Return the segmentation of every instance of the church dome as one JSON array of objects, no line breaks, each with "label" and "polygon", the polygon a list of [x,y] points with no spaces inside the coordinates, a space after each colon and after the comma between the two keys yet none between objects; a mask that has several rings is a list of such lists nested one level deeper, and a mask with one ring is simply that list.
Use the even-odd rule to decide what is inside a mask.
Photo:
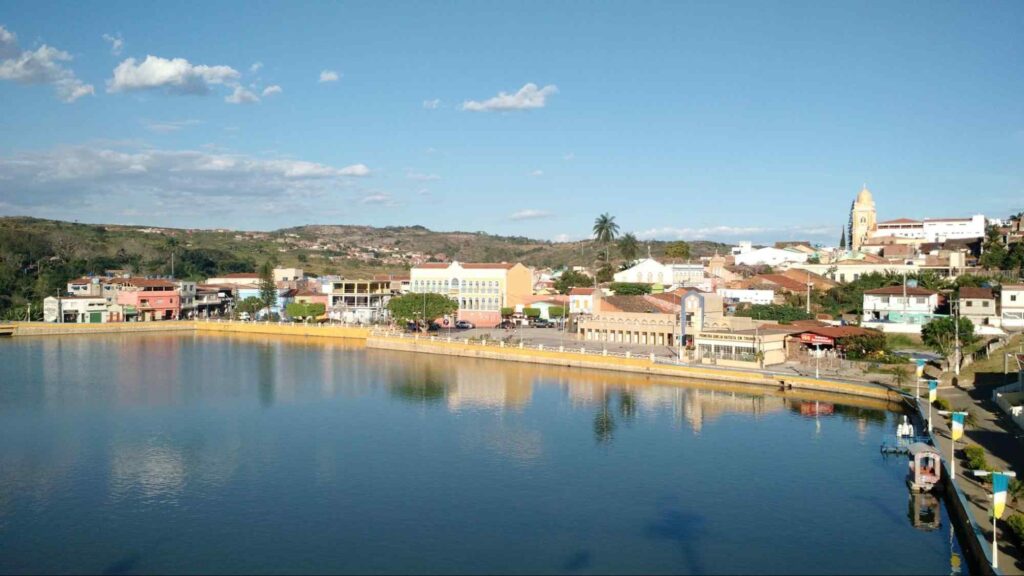
[{"label": "church dome", "polygon": [[873,203],[873,198],[871,193],[865,185],[857,196],[856,201],[859,204]]}]

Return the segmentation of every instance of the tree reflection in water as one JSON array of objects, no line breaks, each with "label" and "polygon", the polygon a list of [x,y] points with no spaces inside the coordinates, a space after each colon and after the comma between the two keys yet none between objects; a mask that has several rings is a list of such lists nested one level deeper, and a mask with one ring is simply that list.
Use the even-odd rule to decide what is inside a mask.
[{"label": "tree reflection in water", "polygon": [[446,385],[443,379],[439,377],[436,371],[425,365],[422,370],[422,376],[418,375],[416,371],[407,371],[390,388],[391,393],[397,398],[413,403],[434,404],[444,401],[446,394]]}]

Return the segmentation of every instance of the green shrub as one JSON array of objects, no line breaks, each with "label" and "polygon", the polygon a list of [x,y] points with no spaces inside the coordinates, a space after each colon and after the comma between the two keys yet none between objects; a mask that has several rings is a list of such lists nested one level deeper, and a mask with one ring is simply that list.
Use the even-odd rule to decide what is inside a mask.
[{"label": "green shrub", "polygon": [[652,290],[651,284],[641,283],[615,282],[610,285],[610,289],[617,295],[641,295],[650,294]]},{"label": "green shrub", "polygon": [[502,317],[508,317],[513,315],[515,311],[514,307],[501,307],[500,312]]},{"label": "green shrub", "polygon": [[989,467],[985,454],[984,449],[977,445],[973,445],[965,448],[964,452],[968,460],[968,465],[971,469],[978,470],[987,470]]},{"label": "green shrub", "polygon": [[937,398],[933,404],[938,409],[947,411],[951,410],[951,404],[947,399],[943,398]]},{"label": "green shrub", "polygon": [[523,308],[523,314],[528,318],[538,318],[540,315],[540,309],[534,308]]},{"label": "green shrub", "polygon": [[1024,514],[1014,513],[1008,517],[1006,522],[1019,542],[1024,542]]}]

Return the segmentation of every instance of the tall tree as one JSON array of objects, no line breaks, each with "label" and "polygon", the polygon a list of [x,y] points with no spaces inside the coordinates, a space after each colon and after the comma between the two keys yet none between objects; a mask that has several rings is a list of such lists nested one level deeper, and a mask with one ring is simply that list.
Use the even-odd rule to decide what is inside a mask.
[{"label": "tall tree", "polygon": [[386,306],[392,318],[399,322],[417,322],[422,331],[427,331],[431,321],[446,315],[454,314],[458,309],[458,303],[447,296],[434,293],[410,293],[391,299]]},{"label": "tall tree", "polygon": [[555,289],[561,294],[568,294],[571,289],[575,287],[590,287],[594,285],[594,279],[585,274],[571,270],[565,270],[554,283]]},{"label": "tall tree", "polygon": [[261,266],[259,273],[259,298],[263,308],[269,310],[277,303],[277,291],[273,276],[273,268],[270,262],[268,261]]},{"label": "tall tree", "polygon": [[638,258],[640,251],[640,246],[636,236],[632,233],[627,233],[619,239],[618,244],[619,251],[623,258],[628,262],[633,262]]},{"label": "tall tree", "polygon": [[670,243],[666,247],[665,255],[669,257],[689,260],[691,256],[691,250],[690,245],[686,242],[681,240]]},{"label": "tall tree", "polygon": [[841,237],[839,245],[840,250],[841,250],[845,251],[847,247],[846,232],[846,230],[844,226],[841,233]]},{"label": "tall tree", "polygon": [[960,316],[958,324],[953,318],[948,316],[935,319],[922,326],[921,335],[923,343],[948,359],[954,352],[954,346],[957,336],[956,331],[960,330],[958,336],[962,348],[975,340],[973,323],[970,319]]},{"label": "tall tree", "polygon": [[609,247],[610,243],[614,241],[618,235],[619,227],[614,220],[614,216],[605,213],[596,218],[592,229],[595,240],[604,246],[605,250],[605,261],[610,260]]}]

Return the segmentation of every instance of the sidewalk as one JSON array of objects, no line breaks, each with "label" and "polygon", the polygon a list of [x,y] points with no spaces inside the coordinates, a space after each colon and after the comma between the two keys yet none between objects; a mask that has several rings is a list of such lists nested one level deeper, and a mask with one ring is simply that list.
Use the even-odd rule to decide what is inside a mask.
[{"label": "sidewalk", "polygon": [[[963,389],[953,386],[940,388],[940,397],[947,399],[955,411],[969,409],[976,419],[976,426],[967,428],[957,445],[956,462],[956,482],[970,503],[972,515],[987,539],[987,550],[991,547],[992,518],[991,513],[991,486],[978,481],[968,469],[963,450],[968,445],[976,444],[984,447],[989,463],[995,468],[1012,470],[1024,477],[1024,434],[991,400],[991,390],[1001,383],[996,378],[984,379],[978,378],[978,385]],[[1007,509],[999,523],[998,543],[999,547],[999,569],[1005,574],[1024,574],[1024,549],[1017,545],[1011,531],[1005,521],[1011,514],[1024,512],[1024,502],[1007,501]],[[949,458],[950,442],[949,418],[933,413],[934,438],[944,458]]]}]

